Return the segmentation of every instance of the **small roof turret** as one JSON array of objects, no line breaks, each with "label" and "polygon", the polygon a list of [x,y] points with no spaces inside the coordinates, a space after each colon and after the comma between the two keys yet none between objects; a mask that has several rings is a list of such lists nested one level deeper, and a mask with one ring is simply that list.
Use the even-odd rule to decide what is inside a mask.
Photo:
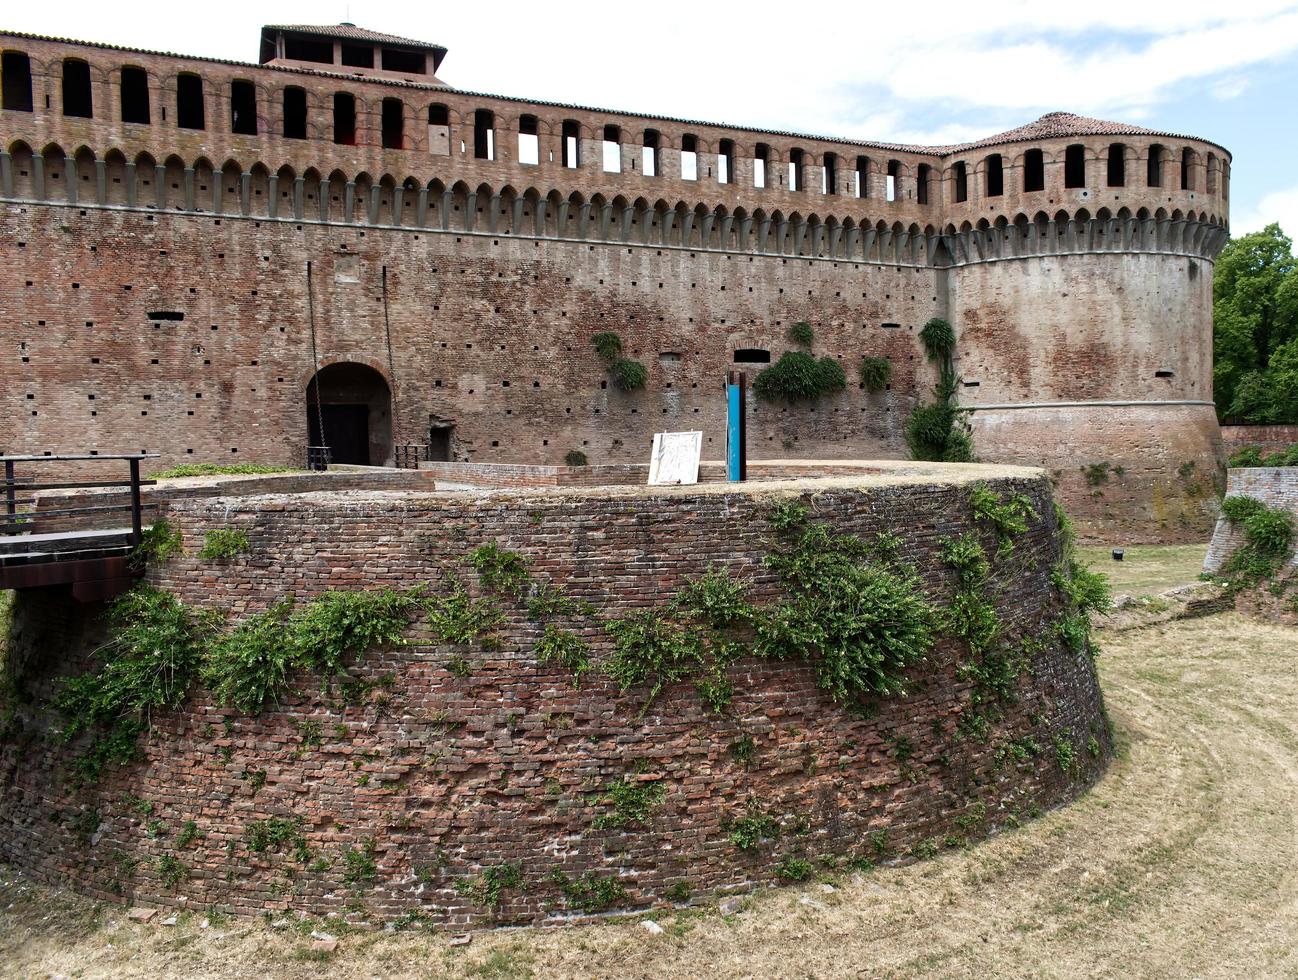
[{"label": "small roof turret", "polygon": [[445,46],[365,29],[344,21],[336,25],[267,25],[262,28],[259,60],[262,64],[283,65],[383,77],[401,77],[426,83],[441,84],[435,74],[447,52]]}]

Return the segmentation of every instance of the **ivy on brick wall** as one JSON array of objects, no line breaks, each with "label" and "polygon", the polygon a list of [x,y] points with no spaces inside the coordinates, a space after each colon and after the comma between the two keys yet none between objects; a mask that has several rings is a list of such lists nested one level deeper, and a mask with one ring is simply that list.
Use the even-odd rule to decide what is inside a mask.
[{"label": "ivy on brick wall", "polygon": [[951,324],[944,319],[933,318],[921,330],[920,339],[929,360],[938,364],[940,378],[934,388],[933,402],[917,404],[906,420],[904,433],[907,444],[913,458],[919,460],[957,462],[973,460],[972,436],[966,413],[958,407],[956,400],[959,382],[954,366],[955,335]]}]

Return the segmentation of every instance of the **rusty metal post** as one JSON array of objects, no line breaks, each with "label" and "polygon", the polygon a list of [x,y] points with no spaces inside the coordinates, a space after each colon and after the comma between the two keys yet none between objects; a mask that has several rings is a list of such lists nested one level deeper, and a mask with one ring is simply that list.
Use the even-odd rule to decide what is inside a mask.
[{"label": "rusty metal post", "polygon": [[130,472],[130,484],[132,519],[132,545],[138,547],[143,541],[140,471],[140,461],[138,457],[133,457],[129,460]]}]

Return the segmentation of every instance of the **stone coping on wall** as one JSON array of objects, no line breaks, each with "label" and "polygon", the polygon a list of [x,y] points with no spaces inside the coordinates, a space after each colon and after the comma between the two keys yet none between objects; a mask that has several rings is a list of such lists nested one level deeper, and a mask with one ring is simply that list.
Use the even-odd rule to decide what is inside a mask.
[{"label": "stone coping on wall", "polygon": [[[1228,469],[1226,496],[1243,496],[1258,500],[1269,507],[1288,510],[1298,521],[1298,467],[1246,467]],[[1203,565],[1204,574],[1217,574],[1231,555],[1245,542],[1243,529],[1227,518],[1223,512],[1218,518]],[[1294,551],[1289,563],[1298,567],[1298,550]]]}]

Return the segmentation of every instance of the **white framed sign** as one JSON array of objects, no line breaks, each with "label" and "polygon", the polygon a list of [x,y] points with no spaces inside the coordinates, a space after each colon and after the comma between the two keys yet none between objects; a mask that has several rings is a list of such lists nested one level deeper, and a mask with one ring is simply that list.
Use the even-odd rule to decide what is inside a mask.
[{"label": "white framed sign", "polygon": [[652,486],[697,484],[703,433],[699,431],[658,433],[654,435],[648,482]]}]

